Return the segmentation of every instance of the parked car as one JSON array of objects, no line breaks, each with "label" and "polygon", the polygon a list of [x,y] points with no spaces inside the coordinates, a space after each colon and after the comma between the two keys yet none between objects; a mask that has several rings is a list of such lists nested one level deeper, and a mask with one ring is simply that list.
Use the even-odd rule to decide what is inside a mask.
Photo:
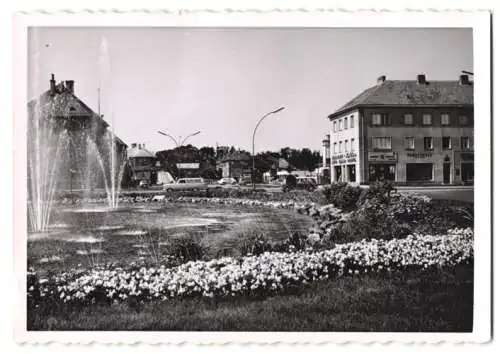
[{"label": "parked car", "polygon": [[245,185],[252,184],[252,182],[251,177],[245,176],[243,177],[241,177],[238,183],[240,185]]},{"label": "parked car", "polygon": [[145,188],[144,189],[149,187],[150,186],[148,181],[146,180],[141,180],[139,183],[139,187],[141,188]]},{"label": "parked car", "polygon": [[163,190],[169,191],[180,190],[194,190],[192,191],[201,190],[207,190],[208,185],[203,178],[179,178],[176,182],[172,183],[168,183],[163,185]]},{"label": "parked car", "polygon": [[235,184],[237,183],[236,179],[235,179],[231,177],[227,177],[225,178],[221,178],[221,179],[217,181],[217,183],[222,185],[229,184]]},{"label": "parked car", "polygon": [[285,182],[282,187],[283,192],[289,191],[295,189],[301,189],[310,191],[314,191],[317,187],[317,185],[315,179],[311,177],[296,177],[292,175],[288,175],[285,180]]}]

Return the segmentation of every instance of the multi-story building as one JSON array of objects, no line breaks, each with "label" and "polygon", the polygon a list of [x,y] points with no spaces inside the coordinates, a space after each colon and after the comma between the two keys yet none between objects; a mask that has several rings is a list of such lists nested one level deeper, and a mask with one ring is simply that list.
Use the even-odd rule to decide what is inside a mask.
[{"label": "multi-story building", "polygon": [[[28,156],[28,185],[32,187],[32,182],[37,181],[43,183],[47,182],[48,170],[56,177],[58,189],[84,188],[104,188],[106,176],[110,174],[111,158],[115,159],[116,166],[120,166],[125,162],[127,145],[110,131],[108,123],[104,120],[102,115],[95,112],[79,98],[74,93],[74,80],[69,80],[56,84],[53,73],[49,82],[49,89],[28,102],[28,130],[27,134]],[[54,164],[49,166],[47,160],[55,159]],[[39,166],[44,168],[31,168],[35,166]]]},{"label": "multi-story building", "polygon": [[332,181],[341,181],[361,183],[368,183],[379,180],[389,180],[398,183],[416,183],[453,184],[472,183],[474,179],[474,136],[473,84],[467,75],[460,75],[459,80],[447,81],[427,81],[425,75],[418,75],[416,80],[386,80],[385,76],[379,77],[376,85],[364,91],[328,117],[331,123],[330,142],[330,164]]},{"label": "multi-story building", "polygon": [[132,143],[131,148],[127,150],[127,154],[128,162],[132,172],[132,179],[138,183],[143,180],[148,182],[150,184],[156,183],[157,177],[157,172],[158,168],[156,165],[157,160],[156,156],[145,148],[145,144]]}]

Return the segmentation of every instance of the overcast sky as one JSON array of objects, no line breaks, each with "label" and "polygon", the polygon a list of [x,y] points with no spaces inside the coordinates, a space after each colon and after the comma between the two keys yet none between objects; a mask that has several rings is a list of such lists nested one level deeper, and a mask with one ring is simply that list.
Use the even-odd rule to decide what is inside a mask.
[{"label": "overcast sky", "polygon": [[327,116],[363,90],[375,84],[378,76],[386,75],[388,79],[413,79],[422,72],[430,80],[457,80],[462,70],[473,71],[472,29],[273,29],[133,28],[33,28],[29,34],[29,99],[48,89],[50,73],[55,73],[56,81],[75,80],[75,94],[97,112],[98,102],[97,87],[101,86],[101,112],[114,127],[118,136],[127,143],[145,143],[148,149],[156,151],[174,147],[172,141],[156,132],[161,129],[178,138],[200,130],[200,134],[188,141],[196,146],[232,145],[251,151],[252,135],[256,122],[268,112],[282,106],[286,109],[265,119],[256,135],[256,151],[275,150],[285,147],[321,149],[321,141],[329,128]]}]

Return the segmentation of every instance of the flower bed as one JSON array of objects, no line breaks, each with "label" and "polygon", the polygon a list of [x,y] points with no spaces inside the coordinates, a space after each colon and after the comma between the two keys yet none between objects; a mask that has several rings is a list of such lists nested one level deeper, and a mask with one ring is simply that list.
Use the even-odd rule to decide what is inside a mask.
[{"label": "flower bed", "polygon": [[53,302],[79,303],[83,304],[105,302],[166,300],[170,298],[198,296],[206,297],[255,296],[268,295],[315,281],[344,275],[397,270],[423,270],[434,267],[449,267],[473,261],[473,231],[469,229],[449,230],[448,234],[439,236],[411,235],[403,239],[363,241],[337,245],[331,250],[317,252],[273,253],[237,258],[228,257],[206,261],[189,262],[173,268],[130,269],[106,268],[68,272],[41,280],[35,271],[31,270],[28,275],[28,303],[36,306]]}]

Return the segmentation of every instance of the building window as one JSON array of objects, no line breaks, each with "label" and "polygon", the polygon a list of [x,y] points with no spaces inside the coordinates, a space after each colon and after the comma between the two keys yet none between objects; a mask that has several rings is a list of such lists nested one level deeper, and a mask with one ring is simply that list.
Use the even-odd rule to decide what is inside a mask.
[{"label": "building window", "polygon": [[372,114],[372,125],[389,125],[389,118],[388,114]]},{"label": "building window", "polygon": [[407,125],[411,125],[415,124],[413,122],[413,115],[411,114],[405,114],[404,117],[404,124]]},{"label": "building window", "polygon": [[345,143],[345,152],[348,152],[349,144],[348,146],[348,141],[346,138]]},{"label": "building window", "polygon": [[354,152],[355,150],[354,142],[355,140],[353,137],[351,140],[351,151]]},{"label": "building window", "polygon": [[431,137],[424,137],[424,149],[427,150],[433,150],[433,138]]},{"label": "building window", "polygon": [[333,132],[336,132],[337,130],[337,123],[335,120],[333,123]]},{"label": "building window", "polygon": [[354,128],[354,117],[352,114],[350,117],[350,127],[353,128]]},{"label": "building window", "polygon": [[348,119],[346,116],[344,119],[344,129],[347,130],[348,128]]},{"label": "building window", "polygon": [[432,115],[430,114],[423,114],[422,119],[422,124],[425,125],[432,125]]},{"label": "building window", "polygon": [[342,129],[342,123],[340,119],[338,122],[338,131],[341,131]]},{"label": "building window", "polygon": [[342,141],[340,141],[339,144],[339,153],[343,152],[342,151]]},{"label": "building window", "polygon": [[337,152],[337,143],[333,143],[333,153],[336,154]]},{"label": "building window", "polygon": [[372,140],[372,147],[373,149],[384,150],[391,150],[392,148],[392,138],[390,137],[373,137]]},{"label": "building window", "polygon": [[441,125],[449,125],[450,123],[450,119],[449,114],[441,114]]},{"label": "building window", "polygon": [[414,137],[405,137],[405,148],[408,150],[414,150],[415,148],[415,141]]},{"label": "building window", "polygon": [[462,125],[467,125],[468,123],[468,117],[466,116],[459,116],[459,124]]},{"label": "building window", "polygon": [[451,137],[445,136],[443,136],[442,139],[442,149],[445,150],[450,150],[452,148],[451,141]]},{"label": "building window", "polygon": [[463,150],[467,150],[471,149],[471,141],[470,137],[461,137],[461,149]]}]

